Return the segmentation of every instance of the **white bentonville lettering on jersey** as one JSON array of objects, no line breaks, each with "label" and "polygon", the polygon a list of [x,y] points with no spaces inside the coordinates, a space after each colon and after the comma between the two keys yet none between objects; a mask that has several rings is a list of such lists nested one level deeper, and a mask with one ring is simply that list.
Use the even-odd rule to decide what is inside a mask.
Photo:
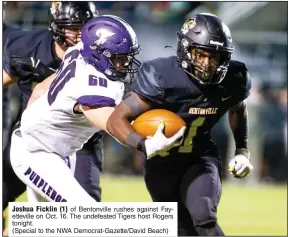
[{"label": "white bentonville lettering on jersey", "polygon": [[[42,96],[26,109],[22,115],[21,128],[22,136],[30,151],[41,150],[51,152],[55,152],[62,156],[69,156],[82,148],[83,145],[92,135],[101,129],[95,127],[86,119],[84,115],[76,112],[73,109],[77,103],[77,99],[84,96],[98,96],[107,97],[114,101],[116,105],[121,102],[124,91],[124,85],[122,82],[109,80],[105,75],[99,72],[91,65],[86,63],[80,53],[76,61],[76,68],[75,77],[66,82],[63,88],[58,92],[55,100],[49,106],[48,99],[48,92]],[[68,49],[66,54],[76,49],[81,49],[82,43],[80,42],[75,46]],[[70,63],[69,58],[64,63],[64,67]]]},{"label": "white bentonville lettering on jersey", "polygon": [[189,111],[190,114],[206,115],[212,115],[217,114],[217,112],[218,108],[190,108]]}]

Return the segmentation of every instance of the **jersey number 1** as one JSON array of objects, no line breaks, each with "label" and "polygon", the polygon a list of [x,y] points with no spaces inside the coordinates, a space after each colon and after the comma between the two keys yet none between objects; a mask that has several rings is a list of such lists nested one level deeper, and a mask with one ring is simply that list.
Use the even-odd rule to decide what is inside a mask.
[{"label": "jersey number 1", "polygon": [[[188,133],[184,140],[184,144],[181,146],[179,148],[178,152],[181,153],[191,153],[193,149],[193,140],[197,133],[197,129],[204,124],[206,117],[199,117],[191,123]],[[159,156],[165,157],[169,155],[169,151],[164,151],[158,154],[161,155]]]},{"label": "jersey number 1", "polygon": [[193,138],[196,136],[198,127],[202,126],[206,118],[204,117],[198,117],[197,119],[192,122],[187,135],[184,141],[184,143],[179,149],[179,153],[188,153],[192,152],[193,148]]}]

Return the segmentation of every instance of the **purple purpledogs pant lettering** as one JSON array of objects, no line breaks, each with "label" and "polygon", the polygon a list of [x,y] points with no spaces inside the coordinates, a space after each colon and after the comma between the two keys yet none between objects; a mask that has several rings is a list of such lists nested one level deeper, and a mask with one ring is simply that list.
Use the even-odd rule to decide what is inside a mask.
[{"label": "purple purpledogs pant lettering", "polygon": [[25,177],[29,175],[29,180],[33,182],[32,183],[46,195],[50,197],[53,201],[58,202],[66,202],[68,201],[64,198],[51,186],[42,178],[34,171],[29,167],[28,168],[24,173]]}]

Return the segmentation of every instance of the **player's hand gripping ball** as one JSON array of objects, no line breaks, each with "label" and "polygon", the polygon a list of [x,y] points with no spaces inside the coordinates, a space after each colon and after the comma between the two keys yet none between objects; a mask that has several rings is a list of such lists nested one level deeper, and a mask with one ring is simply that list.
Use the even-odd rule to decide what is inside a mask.
[{"label": "player's hand gripping ball", "polygon": [[148,159],[154,156],[159,155],[163,157],[167,156],[169,154],[169,150],[172,148],[180,145],[186,128],[184,120],[180,117],[174,113],[166,110],[160,109],[152,110],[146,112],[141,115],[134,121],[133,126],[138,134],[146,138],[145,143],[146,154]]}]

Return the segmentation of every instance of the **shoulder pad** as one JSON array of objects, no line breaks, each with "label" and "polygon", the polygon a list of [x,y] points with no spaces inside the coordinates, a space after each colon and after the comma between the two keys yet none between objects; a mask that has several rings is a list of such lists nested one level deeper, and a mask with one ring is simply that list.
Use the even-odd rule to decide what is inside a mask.
[{"label": "shoulder pad", "polygon": [[32,29],[27,31],[21,30],[23,31],[17,31],[13,32],[8,36],[7,41],[5,45],[5,50],[7,50],[8,51],[10,55],[14,55],[19,57],[23,57],[30,56],[32,53],[43,40],[47,40],[47,38],[49,34],[49,30],[47,29]]},{"label": "shoulder pad", "polygon": [[245,85],[249,82],[250,78],[249,72],[244,63],[237,61],[231,60],[226,77],[225,78],[225,82],[229,84],[233,83],[235,85],[241,86]]},{"label": "shoulder pad", "polygon": [[21,28],[19,28],[13,25],[3,24],[3,45],[4,45],[9,35],[13,32],[17,31],[21,31]]},{"label": "shoulder pad", "polygon": [[247,68],[246,67],[244,63],[238,61],[232,60],[231,61],[228,70],[222,85],[229,89],[238,95],[239,98],[243,100],[245,99],[249,96],[251,87],[251,78]]},{"label": "shoulder pad", "polygon": [[164,94],[165,76],[162,69],[164,64],[162,58],[158,58],[144,63],[143,63],[139,70],[139,71],[135,80],[132,85],[132,91],[133,91],[139,95],[139,97],[149,103],[155,104],[161,104],[164,99]]}]

